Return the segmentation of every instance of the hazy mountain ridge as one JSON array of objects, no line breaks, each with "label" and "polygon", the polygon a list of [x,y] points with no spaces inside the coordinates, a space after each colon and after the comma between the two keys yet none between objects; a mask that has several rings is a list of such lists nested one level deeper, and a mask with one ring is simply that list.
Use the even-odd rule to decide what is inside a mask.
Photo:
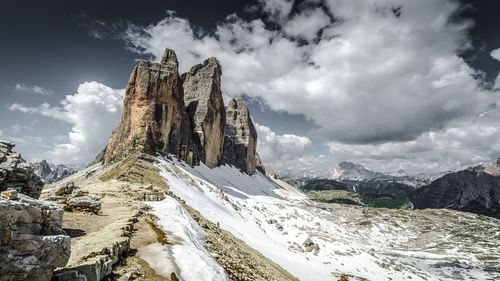
[{"label": "hazy mountain ridge", "polygon": [[68,165],[48,163],[45,159],[41,161],[30,164],[34,167],[34,172],[40,177],[45,180],[46,183],[53,183],[63,179],[77,172],[79,169]]}]

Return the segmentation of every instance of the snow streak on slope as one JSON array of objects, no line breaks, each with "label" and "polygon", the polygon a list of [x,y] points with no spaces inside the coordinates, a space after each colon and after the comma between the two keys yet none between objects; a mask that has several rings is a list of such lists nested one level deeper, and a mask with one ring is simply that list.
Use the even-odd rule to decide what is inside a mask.
[{"label": "snow streak on slope", "polygon": [[181,280],[208,280],[230,280],[222,267],[215,261],[206,248],[205,241],[206,233],[193,219],[183,207],[174,198],[168,197],[164,200],[159,202],[150,202],[149,205],[153,207],[153,212],[160,218],[157,222],[160,227],[167,232],[169,240],[173,244],[166,246],[157,243],[149,245],[139,250],[139,255],[146,260],[151,267],[159,274],[169,277],[171,272],[176,272],[178,276],[180,275]]},{"label": "snow streak on slope", "polygon": [[[315,204],[306,199],[302,193],[291,186],[273,181],[258,173],[252,176],[243,174],[233,167],[224,166],[212,169],[202,165],[194,168],[177,161],[160,158],[159,166],[162,175],[169,184],[171,191],[213,223],[219,223],[221,228],[227,230],[302,280],[336,280],[337,273],[344,273],[373,280],[456,280],[460,279],[493,280],[500,277],[500,266],[495,263],[486,265],[478,260],[478,255],[488,255],[489,259],[499,257],[499,240],[500,230],[497,221],[483,218],[477,226],[472,224],[478,219],[472,215],[459,213],[456,219],[467,223],[474,231],[479,227],[484,227],[481,232],[485,237],[474,237],[486,243],[476,245],[454,232],[465,231],[464,223],[454,222],[455,213],[446,211],[436,214],[423,211],[413,212],[401,210],[389,210],[371,209],[349,206]],[[319,246],[319,252],[307,251],[303,244],[309,238]],[[159,216],[168,211],[155,207],[155,213]],[[167,231],[170,225],[164,224]]]}]

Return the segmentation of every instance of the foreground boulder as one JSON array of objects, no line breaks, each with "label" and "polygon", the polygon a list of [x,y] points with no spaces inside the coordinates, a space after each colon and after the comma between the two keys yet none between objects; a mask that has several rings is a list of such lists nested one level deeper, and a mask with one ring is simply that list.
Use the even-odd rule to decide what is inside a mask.
[{"label": "foreground boulder", "polygon": [[4,281],[31,280],[50,280],[55,268],[65,266],[70,256],[70,237],[65,234],[61,227],[63,214],[63,210],[56,206],[19,194],[12,196],[13,190],[3,192],[9,192],[11,198],[18,198],[13,200],[0,199],[0,280]]},{"label": "foreground boulder", "polygon": [[179,75],[177,58],[173,50],[167,49],[160,63],[155,63],[143,61],[136,65],[130,77],[124,99],[121,120],[118,128],[114,130],[106,148],[101,156],[105,163],[113,161],[137,151],[155,155],[158,152],[175,155],[188,163],[193,164],[197,162],[197,152],[192,142],[190,124],[184,105],[184,99],[181,80]]},{"label": "foreground boulder", "polygon": [[225,163],[230,164],[251,175],[255,172],[257,163],[256,153],[257,135],[255,127],[250,117],[250,114],[246,105],[242,99],[231,99],[226,108],[226,122],[224,146],[224,159]]},{"label": "foreground boulder", "polygon": [[225,112],[220,83],[222,72],[221,67],[216,58],[208,58],[204,63],[193,66],[190,71],[182,75],[184,95],[184,101],[190,120],[194,132],[193,136],[194,142],[198,144],[200,155],[200,161],[204,162],[210,168],[216,167],[222,161],[223,150],[225,121]]},{"label": "foreground boulder", "polygon": [[99,214],[101,210],[101,203],[99,199],[95,196],[89,195],[89,192],[75,185],[74,182],[68,182],[61,185],[57,186],[53,189],[44,198],[50,201],[55,201],[60,204],[62,204],[65,211],[73,212],[72,211],[86,212],[95,214]]},{"label": "foreground boulder", "polygon": [[0,140],[0,192],[9,189],[14,189],[18,192],[29,196],[33,198],[39,198],[43,187],[43,182],[34,172],[33,167],[26,163],[19,153],[17,153],[12,150],[15,145],[9,142]]}]

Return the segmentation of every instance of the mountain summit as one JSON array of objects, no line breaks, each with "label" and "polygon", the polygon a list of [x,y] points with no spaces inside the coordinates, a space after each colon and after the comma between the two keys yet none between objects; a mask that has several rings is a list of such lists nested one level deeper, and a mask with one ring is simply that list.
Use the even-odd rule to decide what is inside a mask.
[{"label": "mountain summit", "polygon": [[192,67],[189,72],[179,75],[177,56],[173,50],[166,49],[160,63],[141,61],[135,67],[131,75],[126,89],[121,120],[118,128],[114,130],[105,149],[96,159],[97,162],[111,163],[123,158],[135,152],[141,152],[153,155],[157,153],[172,154],[191,165],[197,165],[201,162],[211,168],[224,164],[230,164],[249,174],[255,173],[258,157],[255,150],[257,141],[257,135],[246,104],[240,99],[230,101],[228,107],[224,107],[221,88],[222,68],[216,58],[209,58],[202,63]]}]

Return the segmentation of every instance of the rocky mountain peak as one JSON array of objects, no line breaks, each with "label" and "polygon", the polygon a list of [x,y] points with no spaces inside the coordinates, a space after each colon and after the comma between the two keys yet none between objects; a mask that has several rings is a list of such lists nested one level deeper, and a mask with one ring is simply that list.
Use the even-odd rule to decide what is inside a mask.
[{"label": "rocky mountain peak", "polygon": [[374,179],[374,178],[384,176],[384,174],[366,169],[363,165],[345,161],[338,162],[338,168],[335,168],[332,172],[331,178],[335,180],[349,180],[364,181]]},{"label": "rocky mountain peak", "polygon": [[226,107],[226,122],[224,146],[224,158],[227,163],[231,164],[249,174],[253,174],[255,172],[257,159],[256,158],[256,152],[257,135],[255,127],[250,117],[249,111],[243,99],[231,99]]},{"label": "rocky mountain peak", "polygon": [[66,165],[49,163],[45,160],[41,160],[41,161],[33,163],[34,170],[35,174],[42,178],[45,182],[50,183],[56,182],[73,174],[77,172],[77,169]]},{"label": "rocky mountain peak", "polygon": [[200,153],[200,160],[208,166],[212,168],[216,166],[221,162],[223,149],[224,137],[224,131],[226,119],[224,106],[221,89],[221,78],[222,72],[221,67],[216,58],[208,58],[204,63],[193,66],[190,71],[182,75],[184,95],[184,101],[192,128],[194,141],[198,146],[198,150]]},{"label": "rocky mountain peak", "polygon": [[[252,175],[255,171],[257,163],[256,150],[257,135],[247,107],[242,99],[231,100],[225,109],[222,96],[221,83],[222,69],[218,60],[212,57],[194,66],[186,73],[179,75],[177,56],[173,50],[166,49],[160,63],[141,61],[135,67],[131,75],[126,89],[121,119],[118,128],[113,131],[107,146],[94,162],[101,161],[108,163],[121,159],[135,152],[140,152],[154,155],[159,152],[165,154],[172,154],[191,165],[197,165],[200,161],[212,168],[224,163],[231,164]],[[259,167],[263,166],[260,162]]]},{"label": "rocky mountain peak", "polygon": [[110,162],[136,151],[152,154],[159,152],[167,154],[173,154],[191,164],[197,163],[197,149],[193,145],[191,137],[191,126],[184,105],[184,98],[181,81],[178,71],[178,63],[175,53],[167,48],[160,64],[143,61],[136,65],[130,77],[125,94],[121,120],[118,128],[114,131],[102,156],[105,162]]},{"label": "rocky mountain peak", "polygon": [[178,69],[178,62],[176,53],[171,49],[167,48],[164,52],[164,53],[160,62],[161,64],[165,65],[169,65],[176,69]]}]

